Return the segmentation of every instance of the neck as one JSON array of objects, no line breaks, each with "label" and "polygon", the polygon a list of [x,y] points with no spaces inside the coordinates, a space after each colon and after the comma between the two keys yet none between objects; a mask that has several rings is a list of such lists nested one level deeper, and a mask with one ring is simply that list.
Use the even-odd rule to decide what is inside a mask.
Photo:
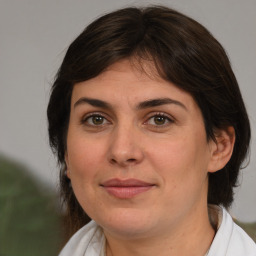
[{"label": "neck", "polygon": [[107,256],[113,256],[120,255],[120,251],[122,256],[145,256],[149,256],[153,255],[166,256],[176,255],[183,256],[205,256],[215,235],[215,231],[211,225],[209,220],[207,207],[205,207],[205,212],[198,214],[195,208],[185,221],[178,222],[171,227],[167,227],[166,230],[162,230],[158,233],[152,233],[151,236],[137,238],[135,239],[126,239],[113,236],[105,232],[107,243]]}]

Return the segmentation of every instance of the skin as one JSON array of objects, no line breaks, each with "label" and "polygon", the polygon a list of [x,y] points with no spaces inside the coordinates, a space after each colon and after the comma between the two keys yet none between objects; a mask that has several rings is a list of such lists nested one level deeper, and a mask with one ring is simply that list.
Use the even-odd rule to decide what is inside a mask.
[{"label": "skin", "polygon": [[[191,95],[159,77],[151,64],[144,63],[144,71],[135,67],[129,60],[123,60],[112,65],[104,72],[95,78],[76,84],[72,94],[70,119],[67,137],[66,163],[74,192],[84,211],[103,228],[107,241],[107,255],[114,255],[176,255],[205,255],[214,237],[214,231],[209,221],[207,206],[208,172],[214,172],[222,168],[228,161],[231,156],[234,142],[234,132],[231,127],[225,131],[218,131],[217,143],[207,140],[201,111]],[[125,179],[137,179],[154,185],[150,189],[130,198],[118,198],[108,193],[102,184],[112,178]],[[150,100],[167,98],[173,101],[155,106],[140,103]],[[90,100],[95,99],[105,102],[107,106],[96,104]]]}]

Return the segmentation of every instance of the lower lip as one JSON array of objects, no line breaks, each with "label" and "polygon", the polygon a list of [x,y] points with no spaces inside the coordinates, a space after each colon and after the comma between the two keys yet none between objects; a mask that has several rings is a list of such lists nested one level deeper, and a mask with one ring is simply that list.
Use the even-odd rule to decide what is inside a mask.
[{"label": "lower lip", "polygon": [[111,195],[118,198],[123,199],[127,199],[132,198],[138,195],[151,189],[154,186],[136,186],[134,187],[104,187],[105,190]]}]

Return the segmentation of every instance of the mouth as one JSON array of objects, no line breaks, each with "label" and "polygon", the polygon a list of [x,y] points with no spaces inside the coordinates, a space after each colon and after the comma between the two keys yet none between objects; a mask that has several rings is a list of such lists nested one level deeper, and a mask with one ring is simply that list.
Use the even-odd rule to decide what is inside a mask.
[{"label": "mouth", "polygon": [[145,182],[140,180],[134,179],[128,179],[124,180],[116,179],[112,179],[107,181],[100,185],[101,186],[111,195],[117,198],[122,199],[127,199],[132,198],[151,189],[156,185],[154,184]]}]

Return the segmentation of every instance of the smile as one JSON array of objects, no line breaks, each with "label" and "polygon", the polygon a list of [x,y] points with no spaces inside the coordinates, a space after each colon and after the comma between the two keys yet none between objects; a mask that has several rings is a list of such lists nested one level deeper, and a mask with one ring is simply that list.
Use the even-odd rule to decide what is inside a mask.
[{"label": "smile", "polygon": [[109,193],[109,194],[115,197],[122,199],[127,199],[132,198],[140,194],[149,190],[155,186],[155,184],[153,184],[138,180],[134,179],[121,180],[117,179],[112,179],[107,181],[100,185]]}]

